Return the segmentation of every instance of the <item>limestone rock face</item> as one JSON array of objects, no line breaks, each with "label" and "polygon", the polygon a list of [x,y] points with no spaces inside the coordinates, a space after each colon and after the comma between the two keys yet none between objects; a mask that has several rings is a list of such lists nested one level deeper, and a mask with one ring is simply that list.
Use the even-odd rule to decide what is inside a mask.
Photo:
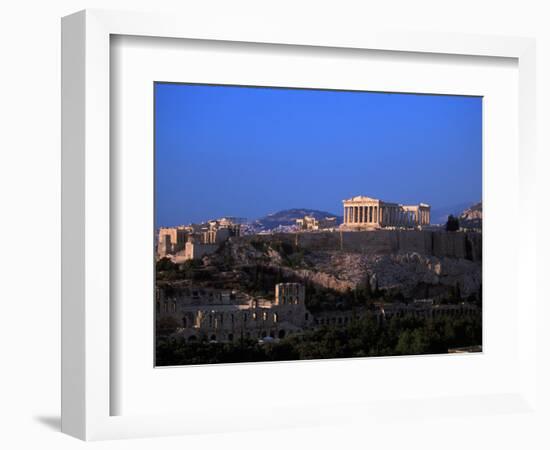
[{"label": "limestone rock face", "polygon": [[473,205],[469,208],[465,210],[460,214],[459,218],[460,226],[466,229],[481,229],[482,227],[483,212],[482,211],[482,203],[480,202]]},{"label": "limestone rock face", "polygon": [[407,298],[448,297],[451,292],[464,298],[479,292],[481,285],[481,233],[431,233],[419,231],[418,232],[396,233],[370,232],[350,234],[347,241],[337,233],[317,233],[309,240],[295,234],[264,236],[253,241],[246,238],[230,238],[223,249],[224,258],[230,257],[235,267],[242,266],[262,265],[276,268],[286,275],[341,292],[370,285],[371,290],[379,289],[396,294],[401,294]]},{"label": "limestone rock face", "polygon": [[324,254],[318,253],[309,257],[315,259],[315,266],[322,272],[340,281],[345,288],[353,288],[369,283],[372,290],[376,288],[401,293],[406,297],[435,297],[448,294],[449,290],[459,288],[461,296],[466,297],[477,292],[481,284],[481,263],[455,258],[428,256],[417,253],[401,253],[386,255],[367,255],[338,252],[328,252]]},{"label": "limestone rock face", "polygon": [[482,203],[480,202],[473,205],[469,208],[463,211],[459,217],[459,219],[464,220],[481,220],[482,218]]}]

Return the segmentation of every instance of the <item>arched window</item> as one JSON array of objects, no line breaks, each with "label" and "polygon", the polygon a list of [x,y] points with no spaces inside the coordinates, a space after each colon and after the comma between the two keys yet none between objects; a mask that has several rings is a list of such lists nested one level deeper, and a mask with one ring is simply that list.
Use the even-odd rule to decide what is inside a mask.
[{"label": "arched window", "polygon": [[281,339],[285,337],[285,330],[280,330],[278,334],[278,337]]},{"label": "arched window", "polygon": [[187,317],[183,317],[182,321],[184,329],[185,328],[187,328],[188,324],[188,322]]},{"label": "arched window", "polygon": [[278,322],[278,313],[274,313],[273,316],[273,322],[276,323]]},{"label": "arched window", "polygon": [[161,305],[159,301],[157,301],[156,304],[156,312],[159,313],[161,312]]}]

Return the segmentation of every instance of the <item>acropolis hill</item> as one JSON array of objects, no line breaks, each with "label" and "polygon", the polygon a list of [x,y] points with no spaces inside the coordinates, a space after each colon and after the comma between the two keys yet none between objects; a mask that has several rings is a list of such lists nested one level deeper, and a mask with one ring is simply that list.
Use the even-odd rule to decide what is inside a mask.
[{"label": "acropolis hill", "polygon": [[212,270],[229,262],[234,271],[239,271],[241,267],[264,266],[282,270],[290,279],[310,281],[322,286],[339,291],[352,290],[367,283],[382,289],[399,292],[406,296],[447,296],[451,290],[458,290],[463,297],[479,292],[481,281],[482,235],[480,231],[447,232],[444,227],[430,226],[430,206],[423,203],[405,206],[358,195],[343,201],[344,212],[342,223],[338,224],[336,217],[306,216],[295,220],[295,225],[278,226],[275,230],[256,232],[243,232],[243,225],[237,225],[229,219],[219,219],[200,226],[187,226],[176,229],[160,229],[158,258],[166,256],[178,265],[189,260],[199,260]]},{"label": "acropolis hill", "polygon": [[[324,326],[329,323],[344,326],[371,310],[380,322],[395,315],[411,314],[417,317],[434,317],[438,314],[465,317],[478,314],[482,291],[482,234],[477,231],[447,231],[442,227],[429,227],[430,207],[424,204],[404,207],[363,197],[356,197],[344,202],[345,211],[343,223],[338,223],[337,217],[316,213],[314,217],[311,210],[293,225],[277,226],[269,231],[243,233],[240,225],[226,218],[210,221],[206,224],[161,231],[165,239],[159,241],[159,251],[183,249],[168,257],[172,263],[159,265],[173,271],[168,275],[158,272],[156,302],[157,319],[172,318],[181,326],[174,336],[187,342],[208,339],[212,341],[232,342],[240,336],[256,339],[276,339]],[[288,302],[281,296],[281,292],[288,292]],[[307,210],[293,210],[302,214]]]}]

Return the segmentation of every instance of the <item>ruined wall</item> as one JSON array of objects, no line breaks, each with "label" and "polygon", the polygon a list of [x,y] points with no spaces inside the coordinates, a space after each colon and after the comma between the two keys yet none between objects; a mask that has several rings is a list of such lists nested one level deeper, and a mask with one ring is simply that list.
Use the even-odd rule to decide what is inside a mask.
[{"label": "ruined wall", "polygon": [[374,231],[352,231],[285,233],[270,235],[262,235],[246,236],[239,238],[250,241],[280,241],[312,251],[335,251],[340,250],[353,253],[376,254],[387,254],[415,252],[429,256],[458,258],[476,261],[480,261],[482,257],[482,240],[481,233],[469,232],[455,232],[419,230],[378,230]]}]

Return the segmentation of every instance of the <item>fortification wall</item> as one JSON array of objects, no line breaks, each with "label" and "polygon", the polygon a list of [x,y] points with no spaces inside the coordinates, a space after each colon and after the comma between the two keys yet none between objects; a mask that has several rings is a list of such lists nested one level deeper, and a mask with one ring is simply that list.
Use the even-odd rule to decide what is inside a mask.
[{"label": "fortification wall", "polygon": [[480,261],[482,257],[482,240],[481,233],[469,232],[456,232],[417,230],[376,230],[374,231],[328,231],[293,233],[280,233],[272,235],[264,235],[244,236],[239,239],[262,241],[279,241],[313,251],[342,251],[354,253],[375,254],[389,254],[401,252],[415,252],[429,256],[462,258],[474,261]]}]

